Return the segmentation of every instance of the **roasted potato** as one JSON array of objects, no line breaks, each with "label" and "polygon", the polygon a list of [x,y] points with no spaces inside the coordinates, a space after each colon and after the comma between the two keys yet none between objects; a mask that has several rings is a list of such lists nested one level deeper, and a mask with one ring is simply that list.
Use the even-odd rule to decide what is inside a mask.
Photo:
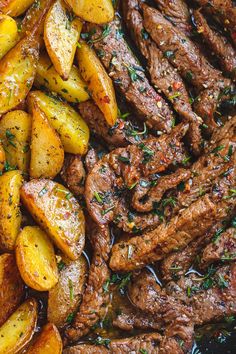
[{"label": "roasted potato", "polygon": [[36,327],[37,319],[37,302],[33,299],[29,299],[23,303],[8,319],[0,328],[0,354],[13,354],[17,353],[23,349],[27,345],[31,339],[34,333]]},{"label": "roasted potato", "polygon": [[49,322],[53,322],[57,327],[64,327],[67,323],[71,316],[76,310],[80,304],[81,298],[84,288],[88,268],[87,263],[83,255],[78,260],[74,261],[70,261],[63,256],[59,264],[61,269],[59,275],[59,281],[54,288],[49,291],[48,303],[48,307],[47,314]]},{"label": "roasted potato", "polygon": [[15,167],[25,173],[28,171],[30,159],[30,151],[31,129],[31,116],[25,112],[20,110],[17,110],[6,113],[8,114],[4,115],[0,121],[0,139],[4,148],[6,156],[6,159],[10,165]]},{"label": "roasted potato", "polygon": [[118,109],[116,101],[115,93],[112,81],[106,72],[103,66],[93,50],[85,43],[81,43],[80,47],[77,51],[77,56],[79,67],[80,72],[83,79],[87,82],[89,91],[92,97],[100,109],[102,111],[107,122],[110,126],[114,125],[116,121],[118,113]]},{"label": "roasted potato", "polygon": [[13,17],[17,17],[25,12],[30,6],[34,1],[35,0],[2,0],[0,3],[0,11],[1,11],[5,14],[7,14]]},{"label": "roasted potato", "polygon": [[41,91],[32,91],[28,97],[29,111],[35,101],[39,107],[44,113],[47,117],[50,123],[59,135],[64,148],[65,152],[74,154],[78,154],[83,155],[87,152],[89,139],[89,130],[87,125],[80,115],[71,107],[67,103],[62,102],[57,99],[46,94]]},{"label": "roasted potato", "polygon": [[72,66],[68,80],[64,81],[56,71],[48,56],[44,53],[45,54],[41,54],[37,68],[37,72],[34,84],[38,88],[40,89],[44,87],[58,94],[64,98],[69,102],[76,103],[87,101],[89,99],[89,95],[87,91],[87,85],[82,79],[76,66]]},{"label": "roasted potato", "polygon": [[1,143],[0,144],[0,174],[1,174],[4,168],[6,160],[6,157],[4,149]]},{"label": "roasted potato", "polygon": [[0,14],[0,59],[17,43],[18,37],[18,32],[17,25],[16,21],[9,16],[2,14]]},{"label": "roasted potato", "polygon": [[17,238],[15,251],[17,264],[21,275],[26,284],[30,287],[36,290],[41,291],[47,291],[54,287],[58,280],[58,272],[55,254],[53,246],[47,234],[38,227],[28,226],[22,230]]},{"label": "roasted potato", "polygon": [[20,229],[21,219],[21,215],[19,207],[20,201],[20,188],[22,184],[22,177],[20,171],[9,171],[0,176],[0,248],[3,250],[13,250],[15,245],[16,238],[18,234]]},{"label": "roasted potato", "polygon": [[13,109],[23,101],[26,97],[33,83],[36,72],[37,63],[39,50],[39,44],[37,39],[33,36],[29,37],[25,37],[0,60],[0,115],[5,113]]},{"label": "roasted potato", "polygon": [[16,309],[22,300],[25,293],[24,288],[25,288],[18,269],[16,263],[15,258],[13,254],[2,254],[0,257],[0,326],[4,325],[3,324],[8,318]]},{"label": "roasted potato", "polygon": [[85,241],[85,224],[83,212],[77,201],[63,185],[46,179],[39,180],[33,180],[23,185],[21,189],[21,197],[23,202],[35,219],[52,239],[58,248],[72,260],[78,259],[83,249]]},{"label": "roasted potato", "polygon": [[72,14],[70,14],[65,4],[62,0],[57,0],[50,9],[46,17],[44,28],[44,39],[47,51],[54,66],[57,72],[64,80],[68,80],[72,66],[80,34],[82,27],[82,22],[78,18],[74,18]]},{"label": "roasted potato", "polygon": [[30,172],[30,178],[54,178],[60,171],[63,165],[64,157],[64,152],[61,141],[58,135],[47,119],[47,118],[43,111],[41,111],[35,101],[32,106],[32,126],[31,149]]},{"label": "roasted potato", "polygon": [[66,2],[73,10],[76,15],[89,22],[95,23],[98,24],[106,23],[112,21],[112,20],[114,16],[114,9],[111,0],[85,0],[81,1],[73,0],[66,0]]},{"label": "roasted potato", "polygon": [[26,354],[61,354],[62,352],[62,340],[59,332],[54,324],[50,323],[47,323],[42,329],[42,330],[33,343],[26,352]]}]

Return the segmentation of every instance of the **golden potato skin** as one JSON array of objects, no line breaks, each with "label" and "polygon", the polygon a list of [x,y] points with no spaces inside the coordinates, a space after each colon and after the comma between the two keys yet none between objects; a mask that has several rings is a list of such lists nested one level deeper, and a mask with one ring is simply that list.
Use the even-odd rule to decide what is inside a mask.
[{"label": "golden potato skin", "polygon": [[9,16],[8,15],[0,14],[0,59],[12,48],[13,48],[16,43],[17,43],[18,37],[18,32],[17,25],[16,21]]},{"label": "golden potato skin", "polygon": [[3,171],[6,159],[6,157],[4,149],[1,143],[0,144],[0,173],[2,173],[2,171]]},{"label": "golden potato skin", "polygon": [[37,63],[39,52],[39,43],[37,39],[33,37],[25,37],[0,60],[0,115],[5,113],[13,109],[18,105],[25,99],[33,84],[34,79],[36,72]]},{"label": "golden potato skin", "polygon": [[9,254],[5,253],[0,256],[0,326],[2,326],[9,316],[15,311],[17,307],[21,302],[24,296],[25,292],[25,288],[18,269],[16,263],[14,254]]},{"label": "golden potato skin", "polygon": [[55,92],[64,98],[67,102],[77,103],[86,101],[89,99],[89,95],[87,91],[87,85],[81,77],[78,69],[75,65],[72,66],[68,80],[64,81],[57,72],[54,67],[47,54],[43,52],[40,56],[39,62],[37,68],[37,72],[34,84],[37,88],[42,89],[40,88],[45,87],[51,91]]},{"label": "golden potato skin", "polygon": [[32,125],[31,148],[30,173],[30,178],[54,178],[60,171],[63,165],[64,159],[64,152],[61,141],[57,133],[54,129],[50,124],[45,114],[41,111],[35,101],[32,107]]},{"label": "golden potato skin", "polygon": [[64,327],[67,323],[68,316],[75,312],[80,305],[81,299],[85,284],[87,276],[88,266],[86,261],[83,255],[76,261],[71,261],[64,257],[63,257],[59,264],[63,267],[62,268],[59,273],[59,280],[55,287],[49,291],[48,303],[47,316],[49,322],[53,322],[58,328]]},{"label": "golden potato skin", "polygon": [[47,323],[42,329],[42,330],[38,336],[33,343],[26,352],[26,354],[61,354],[63,345],[62,344],[62,340],[59,332],[57,328],[54,324],[50,323]]},{"label": "golden potato skin", "polygon": [[21,189],[21,199],[35,220],[50,237],[59,249],[72,260],[77,260],[83,251],[85,240],[85,223],[83,211],[77,201],[63,185],[47,179],[43,179],[39,180],[32,180],[29,182],[25,183]]},{"label": "golden potato skin", "polygon": [[30,287],[36,290],[41,291],[47,291],[54,287],[58,280],[58,272],[55,254],[53,246],[47,234],[38,227],[31,226],[27,226],[22,230],[17,238],[15,251],[17,264],[21,275],[25,283]]},{"label": "golden potato skin", "polygon": [[90,22],[98,24],[101,24],[106,23],[112,21],[112,20],[114,16],[114,8],[113,8],[111,0],[85,0],[81,1],[73,0],[66,0],[66,2],[73,10],[76,15],[80,17],[84,20]]},{"label": "golden potato skin", "polygon": [[30,152],[31,130],[31,126],[32,120],[31,116],[27,113],[23,111],[19,110],[15,110],[7,113],[1,118],[0,123],[0,139],[2,142],[6,155],[6,159],[10,165],[15,167],[25,173],[29,172],[28,171],[30,160]]},{"label": "golden potato skin", "polygon": [[59,75],[64,79],[62,80],[68,80],[75,54],[82,27],[82,22],[77,18],[73,18],[73,15],[69,13],[67,8],[62,0],[57,0],[52,6],[49,11],[46,17],[44,27],[44,40],[46,47],[47,51],[54,66]]},{"label": "golden potato skin", "polygon": [[16,238],[19,232],[21,223],[21,215],[19,207],[20,201],[20,189],[23,180],[20,171],[13,171],[5,172],[0,178],[0,249],[10,251],[14,249],[15,245]]},{"label": "golden potato skin", "polygon": [[0,11],[1,11],[5,14],[7,14],[13,17],[17,17],[24,13],[27,9],[28,8],[33,4],[34,0],[1,0],[0,7]]},{"label": "golden potato skin", "polygon": [[89,91],[92,97],[100,109],[102,111],[107,122],[110,126],[114,125],[117,119],[118,113],[118,109],[116,101],[115,93],[112,81],[106,72],[103,66],[93,50],[85,43],[81,43],[80,47],[77,51],[77,56],[78,64],[81,75],[83,79],[87,82]]},{"label": "golden potato skin", "polygon": [[37,319],[37,302],[33,299],[28,299],[16,310],[0,328],[0,354],[11,354],[20,352],[30,341],[34,333],[36,327]]},{"label": "golden potato skin", "polygon": [[78,154],[83,155],[87,152],[90,134],[89,133],[89,129],[86,123],[78,113],[68,104],[48,95],[41,91],[34,91],[29,94],[28,99],[28,105],[30,112],[32,108],[33,102],[37,102],[37,104],[47,117],[50,123],[59,135],[65,152],[74,154]]}]

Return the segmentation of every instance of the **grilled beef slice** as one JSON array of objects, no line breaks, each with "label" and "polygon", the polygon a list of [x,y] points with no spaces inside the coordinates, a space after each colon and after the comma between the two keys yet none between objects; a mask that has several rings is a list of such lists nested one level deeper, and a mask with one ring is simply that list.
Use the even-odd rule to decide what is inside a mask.
[{"label": "grilled beef slice", "polygon": [[[132,106],[141,118],[146,121],[148,126],[159,131],[166,132],[170,132],[172,126],[173,116],[171,111],[168,105],[149,83],[142,68],[123,37],[124,35],[121,26],[120,20],[117,16],[115,20],[107,25],[105,29],[100,26],[92,24],[86,24],[86,30],[90,33],[94,33],[91,37],[90,41],[94,46],[98,53],[101,53],[100,58],[114,83],[117,85],[121,93]],[[106,35],[104,35],[104,31],[106,28]]]},{"label": "grilled beef slice", "polygon": [[86,174],[82,160],[80,155],[77,155],[67,154],[65,158],[64,164],[61,173],[62,180],[63,180],[68,188],[75,196],[82,195],[84,192],[84,185]]},{"label": "grilled beef slice", "polygon": [[152,174],[163,172],[166,168],[172,164],[180,163],[185,157],[183,146],[180,140],[185,135],[188,125],[180,124],[168,135],[164,135],[159,138],[150,138],[137,145],[129,145],[128,147],[116,149],[104,156],[88,175],[85,188],[85,197],[89,213],[97,223],[104,224],[111,222],[116,214],[116,210],[119,206],[121,198],[124,194],[124,190],[130,189],[143,177],[147,177]]},{"label": "grilled beef slice", "polygon": [[123,11],[127,26],[136,44],[139,48],[142,54],[146,59],[148,64],[148,68],[151,78],[152,83],[156,88],[160,89],[167,99],[172,103],[175,110],[180,115],[181,119],[189,122],[190,126],[187,135],[191,147],[195,155],[199,155],[200,151],[201,138],[200,125],[202,121],[193,111],[190,102],[190,98],[185,87],[185,85],[181,77],[178,73],[164,56],[162,52],[151,39],[145,30],[143,24],[143,19],[139,9],[139,0],[130,0],[123,2]]},{"label": "grilled beef slice", "polygon": [[200,34],[204,41],[211,49],[217,56],[222,69],[224,71],[229,74],[235,79],[236,77],[236,52],[232,46],[225,37],[222,36],[212,29],[211,29],[206,20],[199,10],[195,10],[193,14],[194,14],[195,24],[196,24],[198,33]]}]

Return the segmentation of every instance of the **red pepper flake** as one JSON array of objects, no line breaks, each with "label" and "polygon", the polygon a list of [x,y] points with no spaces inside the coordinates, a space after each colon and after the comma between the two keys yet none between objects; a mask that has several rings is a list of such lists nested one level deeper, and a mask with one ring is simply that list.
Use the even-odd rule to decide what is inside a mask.
[{"label": "red pepper flake", "polygon": [[105,95],[107,96],[104,96],[102,100],[103,102],[108,104],[109,102],[110,104],[110,100],[109,96]]},{"label": "red pepper flake", "polygon": [[124,121],[120,121],[119,124],[119,129],[123,129],[125,125]]},{"label": "red pepper flake", "polygon": [[70,218],[71,214],[70,212],[66,212],[64,215],[64,219],[66,220]]},{"label": "red pepper flake", "polygon": [[175,90],[181,89],[180,88],[182,85],[182,83],[180,82],[174,82],[173,87],[174,91]]}]

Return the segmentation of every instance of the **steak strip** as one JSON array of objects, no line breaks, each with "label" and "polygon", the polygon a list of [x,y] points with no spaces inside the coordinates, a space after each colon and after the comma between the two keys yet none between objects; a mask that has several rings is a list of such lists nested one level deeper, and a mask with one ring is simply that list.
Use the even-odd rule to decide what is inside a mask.
[{"label": "steak strip", "polygon": [[121,26],[120,20],[117,16],[115,20],[107,25],[106,35],[103,34],[104,28],[100,26],[92,24],[86,24],[86,29],[91,35],[90,43],[93,44],[98,53],[101,53],[100,58],[113,81],[118,87],[121,93],[136,111],[141,118],[146,121],[149,127],[162,132],[170,132],[172,125],[173,118],[172,113],[169,107],[162,97],[157,93],[149,83],[146,77],[143,69],[131,51],[123,36],[123,32]]}]

